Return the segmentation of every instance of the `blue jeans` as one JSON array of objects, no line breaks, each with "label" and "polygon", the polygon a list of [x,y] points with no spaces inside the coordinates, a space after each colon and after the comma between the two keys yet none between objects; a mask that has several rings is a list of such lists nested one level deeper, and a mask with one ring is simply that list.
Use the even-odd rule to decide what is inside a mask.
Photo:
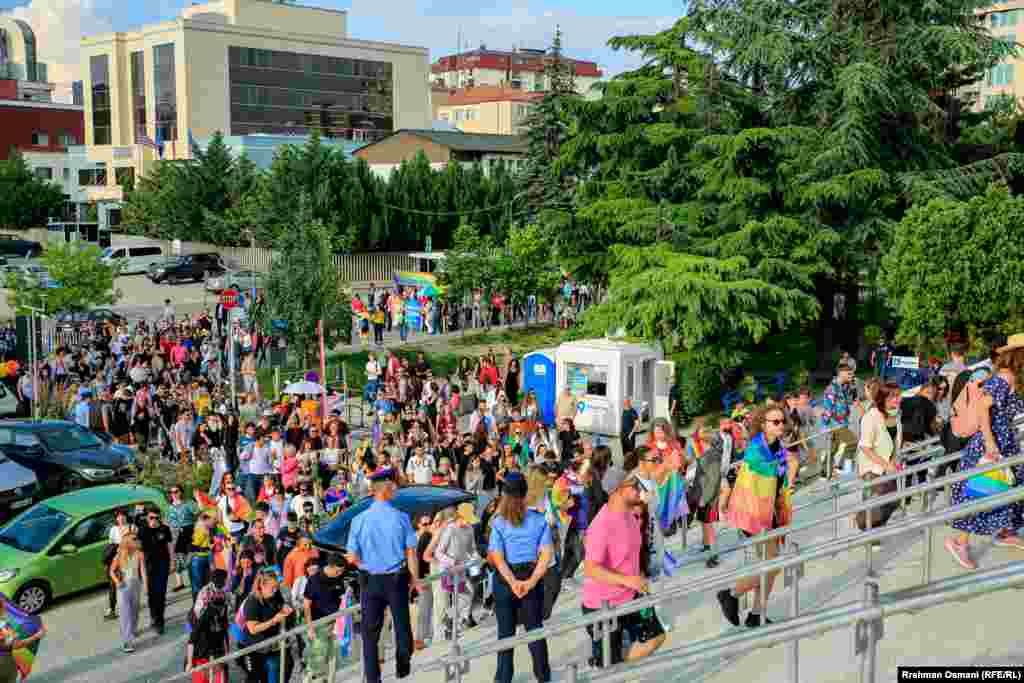
[{"label": "blue jeans", "polygon": [[189,567],[190,586],[193,602],[195,602],[198,592],[208,583],[209,577],[209,556],[192,556]]},{"label": "blue jeans", "polygon": [[403,342],[407,341],[408,331],[407,323],[404,321],[398,324],[399,332],[401,341]]}]

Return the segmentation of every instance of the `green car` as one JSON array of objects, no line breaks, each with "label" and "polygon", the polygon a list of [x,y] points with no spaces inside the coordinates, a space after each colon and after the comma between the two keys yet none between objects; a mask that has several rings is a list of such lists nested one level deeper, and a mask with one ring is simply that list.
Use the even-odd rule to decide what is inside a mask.
[{"label": "green car", "polygon": [[109,529],[113,526],[116,510],[133,506],[138,503],[154,504],[166,513],[168,503],[162,492],[153,488],[124,484],[116,484],[79,490],[44,500],[23,512],[0,529],[0,591],[26,612],[37,613],[43,610],[53,599],[104,584],[107,580],[103,563],[103,552],[108,543]]}]

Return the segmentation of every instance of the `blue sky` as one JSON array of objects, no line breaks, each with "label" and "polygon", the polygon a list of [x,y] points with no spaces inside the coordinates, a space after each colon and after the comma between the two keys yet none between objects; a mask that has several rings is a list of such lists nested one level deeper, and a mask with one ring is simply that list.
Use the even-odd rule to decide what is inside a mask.
[{"label": "blue sky", "polygon": [[[429,47],[432,59],[455,51],[460,28],[464,45],[475,47],[483,43],[492,48],[547,47],[557,25],[561,25],[567,54],[596,61],[612,74],[639,64],[637,56],[607,49],[606,41],[614,35],[655,32],[670,25],[681,13],[685,0],[633,0],[627,3],[610,0],[401,0],[300,0],[300,3],[349,10],[349,33],[352,38],[389,41]],[[75,72],[79,62],[77,40],[81,36],[115,30],[127,30],[145,23],[173,18],[189,0],[4,0],[0,0],[0,11],[11,11],[31,24],[37,35],[41,60],[62,66],[51,70],[51,79],[60,82],[80,77]]]}]

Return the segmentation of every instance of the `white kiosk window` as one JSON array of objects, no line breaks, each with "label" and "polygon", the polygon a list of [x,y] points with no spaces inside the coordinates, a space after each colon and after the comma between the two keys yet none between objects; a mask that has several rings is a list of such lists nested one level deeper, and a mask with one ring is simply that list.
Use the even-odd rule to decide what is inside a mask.
[{"label": "white kiosk window", "polygon": [[608,371],[608,365],[602,365],[571,363],[566,363],[567,383],[571,391],[575,394],[602,397],[607,397]]},{"label": "white kiosk window", "polygon": [[627,366],[625,390],[624,398],[633,399],[635,398],[635,364],[630,363]]}]

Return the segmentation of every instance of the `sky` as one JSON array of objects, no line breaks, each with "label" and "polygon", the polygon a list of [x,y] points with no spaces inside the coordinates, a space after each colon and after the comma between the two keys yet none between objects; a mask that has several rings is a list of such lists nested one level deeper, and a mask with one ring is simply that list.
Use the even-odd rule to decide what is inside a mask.
[{"label": "sky", "polygon": [[[605,45],[612,36],[651,33],[667,28],[682,12],[686,0],[633,0],[627,3],[610,0],[344,0],[299,0],[299,4],[348,10],[349,37],[359,39],[387,41],[430,48],[431,61],[457,50],[460,31],[464,50],[484,44],[490,48],[507,49],[514,47],[541,48],[549,47],[556,25],[562,28],[565,54],[598,62],[609,76],[640,64],[639,55],[614,51]],[[80,78],[79,39],[84,35],[126,30],[176,17],[189,0],[0,0],[0,10],[30,23],[36,35],[40,60],[50,64],[50,80],[63,85]]]}]

